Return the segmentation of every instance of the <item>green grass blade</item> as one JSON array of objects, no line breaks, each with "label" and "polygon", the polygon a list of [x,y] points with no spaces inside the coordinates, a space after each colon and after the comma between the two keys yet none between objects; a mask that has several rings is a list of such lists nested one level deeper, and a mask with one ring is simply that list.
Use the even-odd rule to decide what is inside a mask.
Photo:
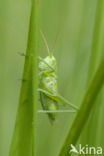
[{"label": "green grass blade", "polygon": [[[91,53],[89,66],[88,79],[87,85],[89,85],[89,83],[91,80],[95,72],[100,61],[98,60],[101,60],[101,53],[103,53],[103,50],[100,50],[99,52],[100,46],[101,38],[103,38],[102,28],[103,22],[103,15],[104,5],[104,1],[102,0],[101,1],[97,1],[96,10],[95,22],[94,24],[93,37],[92,44]],[[96,143],[97,138],[96,134],[97,134],[98,129],[94,128],[94,122],[95,124],[95,128],[98,124],[99,120],[99,113],[101,112],[98,110],[102,108],[98,106],[100,105],[95,104],[95,107],[92,112],[88,121],[88,124],[87,122],[84,130],[85,131],[83,131],[81,139],[83,144],[92,144],[92,142]],[[98,97],[97,99],[98,103],[101,103],[102,95],[98,95],[101,97]],[[94,113],[97,111],[97,114]],[[103,48],[102,45],[101,48]],[[92,130],[95,129],[94,131]],[[100,59],[99,57],[100,55]],[[98,99],[99,98],[99,101]],[[93,115],[94,114],[96,115]]]},{"label": "green grass blade", "polygon": [[99,55],[98,52],[99,54],[99,44],[102,31],[101,31],[102,29],[101,28],[103,20],[103,15],[104,5],[104,1],[102,0],[98,1],[100,0],[98,0],[97,5],[96,14],[94,27],[93,36],[92,47],[91,52],[92,50],[91,54],[91,58],[89,70],[89,81],[90,81],[94,73],[94,71],[96,71],[97,60]]},{"label": "green grass blade", "polygon": [[[11,146],[10,153],[9,155],[12,156],[28,156],[32,155],[32,144],[34,149],[33,152],[35,156],[36,154],[36,143],[35,145],[36,139],[36,117],[37,109],[36,111],[37,97],[37,55],[39,51],[38,49],[39,35],[38,26],[39,28],[39,23],[38,2],[37,0],[33,0],[32,3],[32,9],[31,13],[29,29],[28,40],[27,49],[26,54],[24,67],[23,78],[20,95],[19,107],[17,116],[15,128]],[[33,121],[35,122],[34,126],[32,125]],[[34,141],[32,142],[32,137]],[[34,95],[33,97],[31,96]],[[33,69],[32,67],[33,65]],[[32,78],[33,76],[33,80]],[[33,81],[33,85],[32,83]]]},{"label": "green grass blade", "polygon": [[[37,106],[38,100],[37,96],[38,97],[37,93],[38,83],[38,61],[39,45],[40,28],[39,25],[39,5],[38,7],[39,3],[38,5],[39,1],[37,0],[33,0],[34,2],[33,8],[32,10],[31,25],[31,35],[33,38],[31,44],[32,49],[31,49],[33,53],[32,66],[32,79],[33,95],[33,144],[32,149],[33,147],[32,152],[33,152],[32,155],[35,156],[36,156],[36,151],[37,143],[36,145],[37,124]],[[34,16],[35,14],[35,18]]]},{"label": "green grass blade", "polygon": [[95,75],[93,80],[92,81],[86,94],[80,109],[76,116],[76,117],[70,130],[65,141],[60,153],[59,156],[65,156],[69,155],[70,145],[71,144],[75,145],[78,139],[85,124],[89,116],[94,104],[95,104],[94,101],[95,101],[98,94],[104,82],[104,59],[103,59]]}]

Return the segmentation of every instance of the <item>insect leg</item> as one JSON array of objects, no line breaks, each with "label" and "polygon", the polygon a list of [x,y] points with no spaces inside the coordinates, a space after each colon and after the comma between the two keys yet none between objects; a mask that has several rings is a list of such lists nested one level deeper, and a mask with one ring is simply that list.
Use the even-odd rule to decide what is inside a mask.
[{"label": "insect leg", "polygon": [[26,57],[31,56],[33,56],[33,54],[27,55],[26,54],[22,52],[18,52],[19,55],[22,56]]},{"label": "insect leg", "polygon": [[76,113],[76,110],[53,110],[55,111],[49,110],[38,110],[38,113]]},{"label": "insect leg", "polygon": [[79,110],[79,108],[70,102],[60,95],[55,93],[56,94],[53,94],[47,91],[40,88],[38,88],[38,92],[39,91],[43,93],[52,99],[58,102],[60,102],[64,104],[65,105],[69,105],[76,110]]},{"label": "insect leg", "polygon": [[79,109],[76,105],[73,104],[63,97],[61,95],[57,94],[56,97],[56,99],[60,102],[61,102],[65,105],[69,105],[76,110],[80,110]]},{"label": "insect leg", "polygon": [[22,52],[19,52],[17,53],[21,56],[26,56],[26,54]]},{"label": "insect leg", "polygon": [[21,78],[17,79],[20,81],[26,82],[28,80]]}]

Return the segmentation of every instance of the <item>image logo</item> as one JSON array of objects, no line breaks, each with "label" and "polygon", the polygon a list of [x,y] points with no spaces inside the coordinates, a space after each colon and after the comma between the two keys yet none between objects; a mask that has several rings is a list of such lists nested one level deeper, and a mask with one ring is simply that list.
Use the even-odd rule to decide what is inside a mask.
[{"label": "image logo", "polygon": [[79,154],[83,155],[87,154],[92,155],[96,155],[94,154],[101,155],[103,154],[103,150],[102,147],[98,146],[100,147],[87,146],[89,145],[82,146],[80,143],[77,149],[72,143],[70,146],[71,148],[69,152],[70,153],[75,153],[81,155]]},{"label": "image logo", "polygon": [[70,145],[71,147],[70,153],[74,152],[75,153],[79,153],[76,148],[73,144]]}]

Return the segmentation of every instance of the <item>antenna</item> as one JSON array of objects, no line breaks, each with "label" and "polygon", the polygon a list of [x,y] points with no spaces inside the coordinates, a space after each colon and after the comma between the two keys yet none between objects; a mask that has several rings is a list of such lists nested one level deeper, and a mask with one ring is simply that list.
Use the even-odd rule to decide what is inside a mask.
[{"label": "antenna", "polygon": [[55,48],[56,44],[60,31],[61,21],[61,5],[59,8],[59,17],[58,24],[58,28],[54,42],[51,50],[52,52]]},{"label": "antenna", "polygon": [[60,29],[60,21],[59,23],[59,28],[56,34],[56,37],[53,44],[51,51],[53,51],[55,48],[57,40],[59,35]]},{"label": "antenna", "polygon": [[41,35],[43,40],[47,50],[48,54],[50,54],[50,52],[47,41],[42,31],[40,29],[40,33]]},{"label": "antenna", "polygon": [[[59,16],[58,27],[58,31],[57,31],[55,39],[53,45],[51,49],[51,51],[53,51],[56,45],[57,40],[59,35],[61,23],[61,5],[59,8]],[[41,35],[47,50],[48,54],[50,54],[50,52],[47,41],[45,37],[45,36],[41,30],[40,29],[40,33]]]}]

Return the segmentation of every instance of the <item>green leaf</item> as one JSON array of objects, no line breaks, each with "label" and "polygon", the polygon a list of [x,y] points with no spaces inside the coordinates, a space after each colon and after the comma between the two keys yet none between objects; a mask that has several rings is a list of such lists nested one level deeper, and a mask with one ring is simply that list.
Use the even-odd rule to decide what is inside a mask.
[{"label": "green leaf", "polygon": [[[38,0],[33,0],[32,3],[32,7],[30,21],[28,38],[27,49],[25,60],[24,68],[23,77],[20,95],[19,107],[17,116],[15,128],[12,142],[10,152],[10,156],[30,156],[33,152],[33,156],[36,156],[36,135],[37,115],[37,92],[38,78],[37,61],[39,49],[39,19]],[[32,149],[33,146],[33,151]]]}]

